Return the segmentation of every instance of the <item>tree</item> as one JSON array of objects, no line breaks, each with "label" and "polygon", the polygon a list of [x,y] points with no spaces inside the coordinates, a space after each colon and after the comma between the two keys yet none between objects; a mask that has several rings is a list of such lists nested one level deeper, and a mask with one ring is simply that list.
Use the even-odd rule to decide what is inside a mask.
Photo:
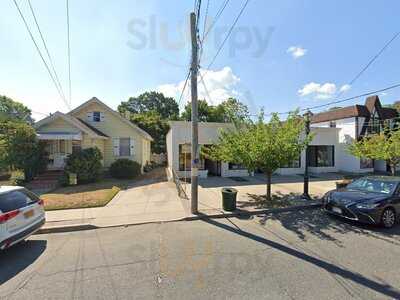
[{"label": "tree", "polygon": [[[199,121],[204,122],[230,122],[243,121],[249,118],[249,114],[247,106],[238,100],[234,98],[230,98],[216,106],[209,105],[206,100],[198,100],[198,111]],[[185,120],[190,121],[191,119],[191,102],[188,102],[184,109],[181,117]]]},{"label": "tree", "polygon": [[[198,120],[201,122],[223,122],[223,114],[219,111],[215,107],[208,104],[206,100],[198,100]],[[185,106],[184,110],[181,115],[182,119],[186,120],[187,121],[191,121],[191,102],[188,102]]]},{"label": "tree", "polygon": [[27,107],[21,103],[15,101],[10,98],[3,96],[0,95],[0,121],[19,121],[26,122],[32,125],[33,121],[31,114],[31,110]]},{"label": "tree", "polygon": [[137,97],[130,97],[127,102],[122,102],[118,107],[118,111],[123,114],[128,111],[134,114],[138,114],[149,113],[153,112],[157,113],[164,119],[172,120],[176,120],[179,116],[179,107],[177,103],[174,98],[169,97],[165,97],[162,93],[151,91],[153,92],[146,92],[142,94]]},{"label": "tree", "polygon": [[159,153],[166,153],[166,135],[169,130],[169,126],[168,121],[162,118],[161,115],[155,112],[147,112],[149,113],[136,114],[131,116],[130,120],[148,133],[153,137],[154,141],[151,145],[152,152]]},{"label": "tree", "polygon": [[229,99],[225,101],[218,105],[217,109],[219,109],[222,111],[223,115],[224,122],[240,122],[248,120],[250,117],[249,111],[247,106],[235,98],[229,98]]},{"label": "tree", "polygon": [[385,130],[383,133],[366,136],[360,140],[353,143],[349,146],[349,152],[353,155],[360,158],[366,158],[378,160],[384,160],[388,162],[391,168],[392,175],[394,176],[396,171],[396,167],[400,162],[400,130],[393,131]]},{"label": "tree", "polygon": [[215,160],[219,160],[243,165],[251,172],[260,169],[266,174],[267,180],[267,186],[266,199],[271,200],[271,178],[273,173],[280,167],[298,159],[302,151],[312,139],[312,135],[306,136],[303,134],[304,130],[304,120],[295,113],[291,113],[285,121],[281,121],[277,114],[273,114],[269,122],[265,122],[263,113],[261,113],[257,122],[253,122],[249,120],[242,123],[233,130],[221,132],[219,142],[215,145],[205,149],[203,154]]},{"label": "tree", "polygon": [[23,170],[25,176],[25,180],[29,181],[33,179],[35,175],[45,170],[47,162],[47,158],[44,147],[44,144],[38,141],[35,130],[29,125],[25,123],[7,121],[5,122],[0,122],[0,160],[10,169],[16,169]]}]

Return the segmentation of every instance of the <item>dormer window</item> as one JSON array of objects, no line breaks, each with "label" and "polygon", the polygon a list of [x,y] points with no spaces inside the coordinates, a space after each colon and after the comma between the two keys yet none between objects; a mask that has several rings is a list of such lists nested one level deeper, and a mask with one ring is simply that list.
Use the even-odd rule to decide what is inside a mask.
[{"label": "dormer window", "polygon": [[101,120],[101,113],[99,111],[95,111],[94,113],[93,111],[93,122],[100,122]]}]

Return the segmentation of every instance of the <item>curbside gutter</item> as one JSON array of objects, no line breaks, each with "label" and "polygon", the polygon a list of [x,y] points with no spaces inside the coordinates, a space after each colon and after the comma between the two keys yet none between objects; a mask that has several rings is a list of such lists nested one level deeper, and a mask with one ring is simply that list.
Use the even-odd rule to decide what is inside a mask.
[{"label": "curbside gutter", "polygon": [[254,211],[250,211],[238,210],[231,212],[226,212],[221,210],[219,213],[209,214],[200,213],[197,215],[192,215],[182,218],[173,219],[165,221],[154,221],[140,222],[124,224],[119,224],[103,226],[98,226],[88,223],[69,225],[64,225],[43,227],[34,233],[37,235],[41,234],[60,233],[88,230],[101,229],[105,228],[126,227],[138,225],[153,224],[158,224],[174,222],[187,221],[192,221],[206,219],[233,218],[231,217],[247,217],[262,214],[269,214],[287,212],[299,210],[314,209],[322,207],[322,203],[312,203],[314,204],[301,205],[289,207],[281,208],[266,209]]}]

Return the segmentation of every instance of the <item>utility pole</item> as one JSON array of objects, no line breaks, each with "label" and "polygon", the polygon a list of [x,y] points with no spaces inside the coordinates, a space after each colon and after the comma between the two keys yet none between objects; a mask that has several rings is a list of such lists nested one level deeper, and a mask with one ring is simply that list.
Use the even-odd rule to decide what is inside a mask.
[{"label": "utility pole", "polygon": [[191,36],[192,48],[191,73],[191,130],[192,134],[191,153],[191,214],[198,214],[198,172],[199,158],[198,135],[198,101],[197,86],[198,64],[198,48],[196,18],[196,14],[191,12],[190,17]]},{"label": "utility pole", "polygon": [[[303,198],[308,199],[310,199],[309,190],[309,174],[308,170],[309,162],[309,156],[308,145],[305,150],[305,164],[304,173]],[[309,136],[310,132],[310,121],[311,113],[308,109],[307,111],[304,115],[305,119],[305,133],[307,137]]]}]

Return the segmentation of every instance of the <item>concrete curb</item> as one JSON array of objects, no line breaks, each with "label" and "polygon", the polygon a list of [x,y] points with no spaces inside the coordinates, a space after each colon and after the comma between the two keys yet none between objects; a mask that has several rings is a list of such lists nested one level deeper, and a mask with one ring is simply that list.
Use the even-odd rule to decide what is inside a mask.
[{"label": "concrete curb", "polygon": [[57,233],[70,232],[86,230],[90,230],[97,229],[98,227],[91,224],[78,224],[74,225],[63,225],[59,226],[43,227],[36,232],[35,234],[40,234]]},{"label": "concrete curb", "polygon": [[323,205],[319,203],[314,203],[312,204],[302,205],[290,207],[283,208],[267,209],[255,211],[240,211],[229,212],[221,211],[221,213],[208,215],[204,214],[194,215],[186,217],[164,221],[148,221],[136,223],[120,224],[104,226],[97,226],[89,223],[72,225],[64,225],[47,227],[43,227],[36,232],[37,235],[41,234],[60,233],[88,230],[108,228],[123,227],[128,227],[137,225],[154,224],[158,224],[175,222],[188,221],[192,221],[204,219],[214,219],[225,218],[240,217],[244,217],[261,214],[268,214],[275,213],[288,212],[298,210],[311,209],[318,208]]},{"label": "concrete curb", "polygon": [[283,208],[278,208],[268,209],[253,211],[235,211],[231,212],[221,211],[221,213],[215,214],[210,214],[210,215],[199,213],[201,214],[189,216],[184,219],[187,221],[191,221],[203,219],[211,219],[209,218],[216,219],[221,218],[242,217],[251,216],[261,214],[266,214],[286,212],[294,211],[299,210],[319,208],[322,207],[322,203],[315,203],[313,204],[301,205]]}]

